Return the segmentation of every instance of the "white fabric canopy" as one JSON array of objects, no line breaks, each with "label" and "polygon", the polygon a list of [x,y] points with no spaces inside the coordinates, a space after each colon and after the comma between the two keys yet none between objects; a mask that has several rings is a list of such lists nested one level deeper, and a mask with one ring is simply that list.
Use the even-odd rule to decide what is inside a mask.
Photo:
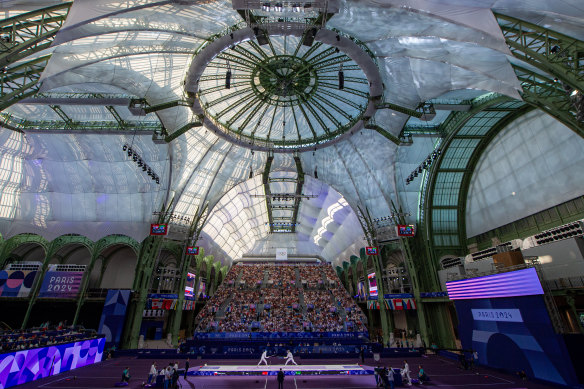
[{"label": "white fabric canopy", "polygon": [[[263,192],[261,177],[268,157],[265,152],[254,152],[230,143],[202,126],[191,129],[167,145],[154,144],[147,133],[32,133],[25,136],[6,129],[0,129],[1,175],[0,231],[5,238],[21,232],[36,232],[50,238],[66,233],[82,233],[94,239],[113,233],[124,233],[138,239],[146,237],[153,213],[173,199],[173,213],[190,217],[205,203],[213,210],[202,233],[207,245],[228,262],[247,252],[263,252],[281,237],[267,236],[265,200],[249,195]],[[519,99],[520,86],[506,56],[510,53],[491,10],[527,19],[582,39],[584,10],[580,1],[450,0],[341,0],[340,12],[331,18],[326,27],[338,29],[364,42],[375,55],[384,84],[384,100],[414,109],[420,102],[456,91],[493,91]],[[244,21],[227,1],[137,1],[89,0],[74,2],[66,23],[47,52],[53,54],[42,76],[41,92],[62,93],[118,93],[144,99],[151,105],[185,98],[183,84],[194,53],[211,35],[225,33],[228,28]],[[437,143],[435,139],[418,140],[408,149],[400,148],[379,133],[365,129],[329,147],[299,154],[306,175],[304,193],[317,192],[319,198],[301,201],[298,231],[290,242],[298,252],[316,253],[331,261],[343,261],[365,243],[354,209],[367,208],[375,218],[390,215],[392,202],[415,215],[417,206],[416,191],[403,185],[403,179]],[[171,134],[193,120],[193,112],[186,106],[165,109],[144,117],[135,116],[125,107],[115,106],[121,118],[128,121],[160,122]],[[34,121],[59,120],[55,110],[45,105],[21,103],[13,106],[4,112]],[[73,121],[116,121],[105,107],[62,105],[62,109]],[[374,119],[377,125],[397,137],[409,116],[386,109],[377,111]],[[122,151],[123,143],[131,143],[162,179],[156,186]],[[0,1],[8,15],[56,2]],[[292,155],[276,154],[270,171],[297,172]],[[250,168],[254,179],[248,180]],[[318,171],[318,181],[312,177]]]}]

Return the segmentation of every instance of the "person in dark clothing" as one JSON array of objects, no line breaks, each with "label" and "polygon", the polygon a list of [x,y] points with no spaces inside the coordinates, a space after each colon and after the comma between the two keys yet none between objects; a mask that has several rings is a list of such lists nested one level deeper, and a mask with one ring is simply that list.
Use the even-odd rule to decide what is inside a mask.
[{"label": "person in dark clothing", "polygon": [[184,377],[185,381],[187,379],[187,375],[190,365],[190,360],[188,357],[185,364],[185,367]]},{"label": "person in dark clothing", "polygon": [[283,384],[285,375],[284,374],[282,370],[282,368],[281,367],[278,373],[277,372],[278,389],[283,389]]},{"label": "person in dark clothing", "polygon": [[177,388],[178,384],[179,376],[180,376],[178,368],[174,368],[172,372],[172,388],[175,389]]},{"label": "person in dark clothing", "polygon": [[362,364],[364,364],[365,361],[364,350],[362,347],[360,350],[360,356]]}]

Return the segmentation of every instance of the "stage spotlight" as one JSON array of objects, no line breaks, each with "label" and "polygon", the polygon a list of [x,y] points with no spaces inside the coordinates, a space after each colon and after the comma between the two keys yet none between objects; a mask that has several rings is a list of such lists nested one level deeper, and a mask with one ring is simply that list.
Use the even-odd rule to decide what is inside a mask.
[{"label": "stage spotlight", "polygon": [[130,148],[128,148],[127,153],[129,157],[131,157],[133,152],[132,153],[132,149]]},{"label": "stage spotlight", "polygon": [[153,173],[151,176],[152,180],[156,180],[157,179],[156,174]]},{"label": "stage spotlight", "polygon": [[143,162],[140,158],[137,162],[137,163],[140,168],[143,164]]},{"label": "stage spotlight", "polygon": [[416,170],[414,173],[414,177],[417,177],[418,176],[418,172]]},{"label": "stage spotlight", "polygon": [[148,167],[145,163],[142,167],[142,170],[145,171],[149,168]]},{"label": "stage spotlight", "polygon": [[277,12],[281,12],[283,11],[283,7],[282,3],[276,3],[274,7],[274,11]]},{"label": "stage spotlight", "polygon": [[132,158],[134,162],[136,162],[138,158],[136,154],[134,154]]},{"label": "stage spotlight", "polygon": [[418,173],[422,173],[422,169],[423,170],[421,166],[419,166],[417,171]]},{"label": "stage spotlight", "polygon": [[125,143],[123,146],[123,151],[125,151],[129,148],[128,147]]}]

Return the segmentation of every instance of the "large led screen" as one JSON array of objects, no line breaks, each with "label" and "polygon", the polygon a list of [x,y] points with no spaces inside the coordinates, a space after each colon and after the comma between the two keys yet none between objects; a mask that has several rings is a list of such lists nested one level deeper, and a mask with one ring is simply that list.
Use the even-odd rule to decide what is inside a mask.
[{"label": "large led screen", "polygon": [[376,280],[375,273],[371,273],[369,274],[368,275],[369,291],[369,295],[370,297],[374,297],[378,296],[378,292]]},{"label": "large led screen", "polygon": [[0,354],[0,388],[6,388],[22,384],[68,371],[101,361],[105,344],[105,338],[100,338],[77,342]]},{"label": "large led screen", "polygon": [[196,275],[193,273],[188,272],[186,281],[185,286],[185,296],[192,297],[194,296],[194,291]]},{"label": "large led screen", "polygon": [[539,295],[543,294],[543,290],[537,274],[534,267],[520,270],[487,276],[448,282],[446,284],[448,295],[451,300],[468,299],[510,297],[516,296]]}]

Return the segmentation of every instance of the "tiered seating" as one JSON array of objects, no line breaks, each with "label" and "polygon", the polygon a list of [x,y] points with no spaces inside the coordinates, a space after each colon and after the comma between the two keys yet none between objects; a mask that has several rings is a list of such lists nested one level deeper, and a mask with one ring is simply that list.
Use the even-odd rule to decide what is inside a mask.
[{"label": "tiered seating", "polygon": [[43,347],[53,345],[78,341],[88,339],[97,338],[96,330],[64,328],[56,328],[58,327],[49,328],[45,326],[41,328],[35,328],[24,330],[0,331],[0,352],[7,352],[23,350],[39,347]]},{"label": "tiered seating", "polygon": [[[239,282],[227,282],[221,285],[217,292],[198,316],[199,324],[196,331],[245,332],[257,331],[268,332],[295,332],[308,331],[319,332],[342,331],[365,331],[365,319],[363,313],[351,299],[347,292],[342,288],[334,271],[330,265],[297,264],[236,264],[228,274],[225,280],[236,280],[241,273]],[[300,283],[295,282],[297,270],[300,276]],[[268,282],[263,284],[266,272]],[[301,293],[303,298],[304,304],[301,304]]]}]

